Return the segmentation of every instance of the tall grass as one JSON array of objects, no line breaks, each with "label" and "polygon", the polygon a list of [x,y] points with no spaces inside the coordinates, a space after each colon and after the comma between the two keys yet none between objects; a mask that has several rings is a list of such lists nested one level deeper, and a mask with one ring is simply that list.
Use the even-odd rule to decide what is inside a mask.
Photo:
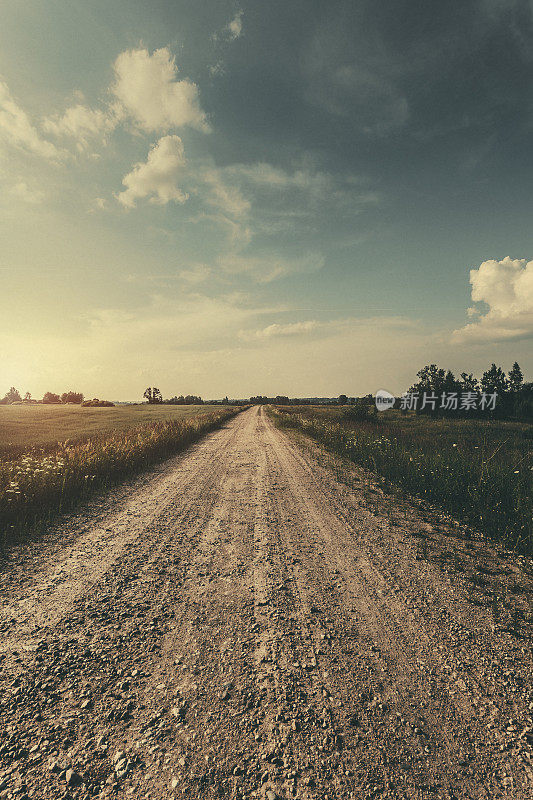
[{"label": "tall grass", "polygon": [[183,449],[236,413],[236,409],[221,409],[207,415],[150,423],[126,430],[96,436],[83,443],[59,445],[54,453],[36,450],[29,451],[18,459],[0,464],[0,545],[5,544],[18,532],[45,525],[53,515],[72,508],[79,501],[123,478],[158,462]]},{"label": "tall grass", "polygon": [[290,413],[274,409],[274,414],[279,425],[297,429],[323,444],[330,450],[382,476],[412,493],[437,504],[490,536],[526,553],[533,553],[532,504],[531,428],[526,426],[522,433],[517,429],[506,429],[505,424],[491,423],[446,422],[441,425],[435,420],[398,419],[394,424],[365,425],[342,420],[339,412],[317,413],[312,410]]}]

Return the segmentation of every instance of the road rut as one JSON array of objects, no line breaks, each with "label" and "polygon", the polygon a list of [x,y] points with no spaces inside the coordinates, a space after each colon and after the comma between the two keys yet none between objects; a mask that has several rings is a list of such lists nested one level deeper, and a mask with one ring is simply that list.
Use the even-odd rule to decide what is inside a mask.
[{"label": "road rut", "polygon": [[234,418],[182,454],[97,501],[50,532],[46,540],[13,549],[0,574],[0,798],[118,797],[151,798],[323,798],[529,798],[533,796],[530,608],[533,584],[530,565],[481,540],[469,540],[455,523],[413,501],[387,496],[377,478],[337,463],[314,445],[298,442],[278,430],[263,409],[255,407]]}]

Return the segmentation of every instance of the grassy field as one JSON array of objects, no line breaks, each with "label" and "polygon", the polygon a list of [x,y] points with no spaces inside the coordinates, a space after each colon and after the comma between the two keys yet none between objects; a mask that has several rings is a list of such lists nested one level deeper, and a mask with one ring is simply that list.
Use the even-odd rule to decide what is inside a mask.
[{"label": "grassy field", "polygon": [[[126,407],[90,409],[56,407],[52,410],[35,408],[15,407],[11,420],[18,432],[18,447],[24,447],[23,453],[0,460],[0,548],[21,533],[31,530],[44,530],[53,516],[71,508],[97,491],[103,491],[115,483],[176,453],[218,426],[242,409],[218,406],[184,407],[177,406],[151,410],[144,407]],[[40,433],[35,424],[35,419],[41,419],[47,430]],[[83,417],[86,410],[90,416]]]},{"label": "grassy field", "polygon": [[390,482],[438,505],[487,534],[525,552],[533,552],[532,504],[533,425],[517,422],[470,420],[433,419],[426,416],[389,411],[379,414],[376,421],[361,422],[346,420],[342,408],[296,407],[282,407],[274,411],[279,425],[298,429],[325,445],[330,450],[381,475]]},{"label": "grassy field", "polygon": [[208,414],[220,409],[220,406],[194,406],[144,405],[125,405],[108,408],[83,408],[77,405],[0,405],[0,459],[15,458],[33,447],[50,452],[56,450],[59,444],[69,440],[73,443],[80,443],[96,435],[108,434],[115,431],[124,431],[130,428],[144,424],[170,420],[176,420]]}]

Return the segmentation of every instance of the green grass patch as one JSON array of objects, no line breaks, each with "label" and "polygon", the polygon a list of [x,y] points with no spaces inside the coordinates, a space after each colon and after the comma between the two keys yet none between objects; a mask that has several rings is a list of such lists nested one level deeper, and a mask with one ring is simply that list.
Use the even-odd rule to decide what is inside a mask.
[{"label": "green grass patch", "polygon": [[342,408],[326,408],[293,407],[272,410],[279,426],[296,428],[326,446],[329,450],[371,470],[411,493],[434,503],[488,535],[522,552],[533,553],[532,454],[533,426],[527,423],[472,420],[433,419],[412,414],[404,415],[397,412],[385,412],[379,415],[377,422],[359,422],[346,419]]}]

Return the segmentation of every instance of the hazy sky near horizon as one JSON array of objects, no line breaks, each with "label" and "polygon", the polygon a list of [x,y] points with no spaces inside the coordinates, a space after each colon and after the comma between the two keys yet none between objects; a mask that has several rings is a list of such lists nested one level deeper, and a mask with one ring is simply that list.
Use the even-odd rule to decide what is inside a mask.
[{"label": "hazy sky near horizon", "polygon": [[428,3],[399,0],[294,0],[290,3],[222,0],[1,0],[0,11],[0,396],[12,385],[37,397],[70,389],[110,399],[139,399],[147,385],[157,385],[165,396],[192,393],[208,397],[289,394],[294,396],[357,395],[384,388],[397,393],[408,388],[419,368],[428,362],[480,374],[493,360],[508,370],[517,359],[530,380],[533,372],[533,229],[532,220],[533,136],[533,5],[525,0],[486,0]]}]

